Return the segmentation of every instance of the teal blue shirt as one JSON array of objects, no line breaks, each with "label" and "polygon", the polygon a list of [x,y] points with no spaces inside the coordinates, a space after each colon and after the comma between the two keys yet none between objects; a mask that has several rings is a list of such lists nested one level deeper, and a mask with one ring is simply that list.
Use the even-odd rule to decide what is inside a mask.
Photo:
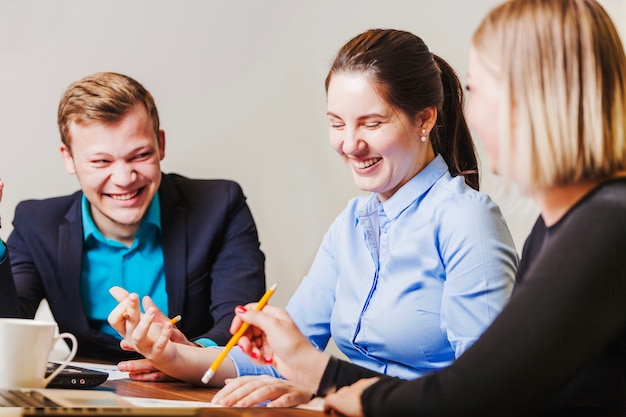
[{"label": "teal blue shirt", "polygon": [[[81,293],[86,315],[92,326],[119,339],[119,335],[107,322],[108,314],[118,303],[107,291],[113,286],[121,286],[129,291],[138,293],[140,298],[146,295],[150,296],[163,313],[168,316],[168,301],[164,269],[164,261],[160,237],[161,231],[161,220],[158,192],[153,199],[132,245],[128,247],[120,242],[107,238],[96,228],[90,213],[88,200],[83,195],[81,203],[84,239],[83,267],[81,275]],[[206,347],[217,345],[214,341],[208,338],[199,338],[194,341]],[[0,262],[4,261],[6,256],[6,246],[0,239]]]},{"label": "teal blue shirt", "polygon": [[93,327],[119,338],[119,334],[107,323],[107,316],[118,303],[107,291],[113,286],[120,286],[131,292],[139,294],[140,299],[144,296],[150,296],[164,314],[168,316],[168,299],[166,289],[163,254],[160,237],[161,232],[160,209],[158,194],[156,194],[148,209],[140,227],[131,246],[128,247],[124,244],[106,237],[97,229],[89,210],[90,204],[84,195],[82,199],[82,215],[84,238],[84,246],[81,281],[81,293],[87,317]]}]

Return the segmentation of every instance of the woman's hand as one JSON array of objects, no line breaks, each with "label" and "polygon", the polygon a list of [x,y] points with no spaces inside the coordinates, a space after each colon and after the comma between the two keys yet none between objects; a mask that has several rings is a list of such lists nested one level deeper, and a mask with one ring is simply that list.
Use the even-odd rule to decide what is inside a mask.
[{"label": "woman's hand", "polygon": [[251,325],[241,338],[238,343],[244,353],[248,354],[257,364],[273,364],[282,376],[304,390],[310,392],[316,392],[330,356],[316,349],[300,331],[285,310],[271,306],[265,306],[262,311],[255,310],[256,302],[243,307],[238,307],[235,311],[236,315],[231,325],[230,332],[235,333],[245,321]]},{"label": "woman's hand", "polygon": [[226,380],[226,385],[212,399],[213,403],[228,407],[251,407],[264,402],[269,401],[266,405],[268,407],[293,407],[310,401],[313,395],[313,392],[298,387],[288,381],[266,375],[261,375],[257,376],[245,376],[233,379]]},{"label": "woman's hand", "polygon": [[121,348],[128,351],[135,351],[143,355],[146,359],[131,361],[120,362],[117,367],[122,371],[129,372],[130,377],[137,380],[147,380],[151,381],[172,379],[169,376],[157,369],[158,364],[172,359],[171,355],[175,355],[175,349],[167,349],[168,341],[192,345],[182,333],[175,328],[169,320],[156,306],[149,297],[144,297],[143,306],[146,313],[141,315],[139,304],[139,296],[135,293],[129,293],[121,287],[114,287],[110,289],[110,293],[119,303],[111,312],[108,317],[108,322],[124,338],[120,343]]},{"label": "woman's hand", "polygon": [[[119,304],[111,312],[108,317],[109,324],[125,339],[127,339],[128,328],[134,328],[141,317],[139,306],[138,295],[134,293],[130,293],[121,287],[113,286],[109,291]],[[163,314],[150,297],[146,296],[142,300],[142,305],[145,312],[151,308],[155,310],[154,324],[162,325],[171,320]],[[194,346],[179,329],[173,327],[171,339],[174,342]],[[123,347],[130,351],[130,343]]]},{"label": "woman's hand", "polygon": [[[150,381],[159,381],[175,379],[179,379],[197,384],[201,384],[201,378],[205,371],[218,356],[220,350],[203,348],[198,347],[187,339],[156,306],[149,297],[144,297],[142,302],[145,313],[141,314],[139,306],[139,298],[137,294],[128,292],[120,287],[114,287],[109,291],[119,303],[109,314],[108,321],[123,338],[119,345],[125,350],[138,352],[143,355],[145,359],[120,362],[118,366],[119,371],[129,372],[129,376],[135,380]],[[226,359],[212,380],[212,384],[217,384],[221,386],[226,378],[231,378],[237,374],[232,360]]]},{"label": "woman's hand", "polygon": [[368,378],[366,379],[362,379],[351,385],[343,387],[336,392],[326,395],[324,402],[324,411],[327,413],[338,413],[341,415],[349,417],[363,417],[363,412],[361,402],[361,396],[364,390],[379,380],[379,378]]},{"label": "woman's hand", "polygon": [[[123,326],[123,333],[119,332],[124,338],[119,345],[125,350],[135,351],[141,354],[158,368],[158,363],[166,362],[172,359],[169,355],[174,354],[175,346],[169,347],[172,333],[173,329],[173,324],[168,321],[160,324],[154,322],[157,311],[153,308],[149,308],[145,313],[140,315],[129,312],[120,320],[124,322],[122,326],[116,326],[116,329]],[[128,305],[133,305],[132,299]]]}]

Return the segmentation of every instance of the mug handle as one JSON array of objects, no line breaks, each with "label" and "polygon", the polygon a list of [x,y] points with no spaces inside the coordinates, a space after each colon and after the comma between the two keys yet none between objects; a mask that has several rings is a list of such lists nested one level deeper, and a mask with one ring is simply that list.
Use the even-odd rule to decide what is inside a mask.
[{"label": "mug handle", "polygon": [[55,377],[67,366],[69,362],[73,360],[77,352],[77,348],[78,346],[76,337],[70,333],[66,332],[55,336],[55,340],[62,339],[70,339],[72,343],[71,344],[71,350],[69,354],[66,359],[59,364],[59,365],[48,377],[44,378],[43,387],[46,387],[54,377]]}]

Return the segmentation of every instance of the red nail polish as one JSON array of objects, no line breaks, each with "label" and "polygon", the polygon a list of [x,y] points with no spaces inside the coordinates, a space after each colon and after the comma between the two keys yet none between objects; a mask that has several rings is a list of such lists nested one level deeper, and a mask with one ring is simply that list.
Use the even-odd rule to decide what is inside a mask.
[{"label": "red nail polish", "polygon": [[247,310],[244,306],[238,305],[235,309],[236,312],[239,313],[243,313],[247,312]]},{"label": "red nail polish", "polygon": [[266,363],[271,364],[273,362],[273,358],[271,357],[265,357],[264,360]]},{"label": "red nail polish", "polygon": [[250,356],[255,359],[257,359],[259,356],[257,352],[255,351],[251,351]]}]

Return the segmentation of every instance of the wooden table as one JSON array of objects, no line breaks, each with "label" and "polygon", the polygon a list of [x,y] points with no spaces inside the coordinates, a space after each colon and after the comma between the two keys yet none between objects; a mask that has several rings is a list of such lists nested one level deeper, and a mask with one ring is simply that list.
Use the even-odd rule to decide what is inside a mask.
[{"label": "wooden table", "polygon": [[219,389],[202,387],[183,382],[144,382],[128,379],[106,380],[98,389],[112,390],[119,395],[127,397],[155,398],[169,400],[199,401],[208,403]]},{"label": "wooden table", "polygon": [[[154,398],[169,400],[176,400],[209,402],[218,389],[201,387],[182,382],[142,382],[129,379],[107,380],[97,389],[111,390],[119,395],[127,397]],[[199,410],[198,416],[232,417],[236,416],[253,417],[316,417],[327,416],[322,411],[318,411],[299,408],[276,408],[254,407],[252,408],[206,408]]]}]

